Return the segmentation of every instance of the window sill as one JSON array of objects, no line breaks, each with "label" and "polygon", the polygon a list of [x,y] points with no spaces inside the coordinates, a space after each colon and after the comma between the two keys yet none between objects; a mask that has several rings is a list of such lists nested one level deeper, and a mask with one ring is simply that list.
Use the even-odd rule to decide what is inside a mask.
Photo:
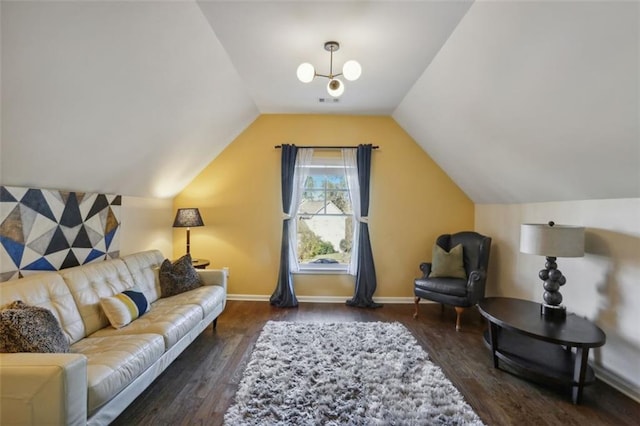
[{"label": "window sill", "polygon": [[346,266],[338,267],[312,267],[304,266],[306,267],[301,267],[299,271],[292,273],[298,275],[348,275],[348,269]]}]

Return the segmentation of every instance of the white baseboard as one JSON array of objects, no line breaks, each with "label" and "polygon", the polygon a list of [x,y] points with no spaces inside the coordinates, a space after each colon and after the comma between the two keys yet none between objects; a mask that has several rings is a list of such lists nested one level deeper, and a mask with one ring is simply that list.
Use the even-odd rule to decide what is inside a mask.
[{"label": "white baseboard", "polygon": [[640,404],[640,389],[636,386],[630,383],[611,371],[607,370],[600,366],[592,365],[597,378]]},{"label": "white baseboard", "polygon": [[[351,297],[347,296],[296,296],[299,302],[322,303],[343,303]],[[227,294],[227,300],[242,301],[270,301],[270,295],[233,294]],[[373,300],[378,303],[386,304],[414,304],[414,297],[377,297]]]},{"label": "white baseboard", "polygon": [[227,294],[227,300],[240,301],[265,301],[269,302],[270,296],[266,295],[262,295],[240,294]]}]

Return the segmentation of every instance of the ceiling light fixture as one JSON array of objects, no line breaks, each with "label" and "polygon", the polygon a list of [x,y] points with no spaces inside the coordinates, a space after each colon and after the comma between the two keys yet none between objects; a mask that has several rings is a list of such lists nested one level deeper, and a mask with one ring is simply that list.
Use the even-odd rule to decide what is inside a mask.
[{"label": "ceiling light fixture", "polygon": [[302,63],[297,70],[297,76],[300,81],[304,83],[310,83],[316,76],[328,78],[327,90],[330,95],[334,97],[338,97],[342,95],[344,91],[344,83],[336,77],[343,76],[346,80],[353,81],[358,79],[362,73],[362,69],[359,63],[354,60],[347,61],[343,66],[342,73],[333,74],[333,52],[337,51],[340,46],[338,42],[334,41],[327,41],[324,45],[324,49],[330,52],[330,70],[328,75],[317,73],[311,63]]}]

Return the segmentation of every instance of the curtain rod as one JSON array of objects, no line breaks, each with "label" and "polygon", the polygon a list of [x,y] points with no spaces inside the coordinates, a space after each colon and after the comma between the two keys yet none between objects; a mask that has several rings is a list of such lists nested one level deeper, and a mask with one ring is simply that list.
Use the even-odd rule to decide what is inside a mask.
[{"label": "curtain rod", "polygon": [[[298,146],[296,147],[303,148],[324,149],[356,149],[359,147],[355,146]],[[282,145],[275,145],[274,148],[279,149],[281,149]],[[379,146],[372,146],[372,149],[379,149]]]}]

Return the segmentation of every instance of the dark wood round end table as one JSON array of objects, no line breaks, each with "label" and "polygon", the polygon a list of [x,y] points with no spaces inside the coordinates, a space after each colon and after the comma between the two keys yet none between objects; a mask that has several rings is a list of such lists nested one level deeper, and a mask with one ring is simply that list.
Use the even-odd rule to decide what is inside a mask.
[{"label": "dark wood round end table", "polygon": [[594,372],[588,364],[588,354],[590,348],[603,346],[606,341],[606,335],[600,328],[588,320],[571,313],[560,319],[551,319],[541,314],[540,303],[518,299],[497,297],[483,299],[478,305],[480,313],[488,320],[489,326],[484,338],[492,353],[494,367],[499,369],[499,362],[503,363],[520,376],[545,383],[552,383],[571,386],[573,404],[580,404],[584,386],[592,383],[595,379]]},{"label": "dark wood round end table", "polygon": [[193,267],[197,269],[204,269],[208,266],[210,265],[210,261],[207,259],[193,259],[192,262]]}]

